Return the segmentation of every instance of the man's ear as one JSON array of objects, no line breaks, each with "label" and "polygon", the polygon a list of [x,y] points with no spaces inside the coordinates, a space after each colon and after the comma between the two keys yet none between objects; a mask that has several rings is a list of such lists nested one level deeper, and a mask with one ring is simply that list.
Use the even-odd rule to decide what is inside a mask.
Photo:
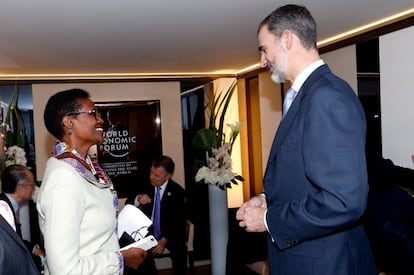
[{"label": "man's ear", "polygon": [[294,35],[291,31],[287,30],[284,30],[282,33],[281,37],[283,45],[286,49],[290,49],[292,47],[293,39],[294,39],[293,35]]}]

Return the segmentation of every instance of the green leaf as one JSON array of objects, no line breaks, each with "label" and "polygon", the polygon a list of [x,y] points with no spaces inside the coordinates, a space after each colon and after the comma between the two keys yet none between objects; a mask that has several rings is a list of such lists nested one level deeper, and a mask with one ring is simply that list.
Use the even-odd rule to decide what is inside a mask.
[{"label": "green leaf", "polygon": [[235,178],[236,179],[240,181],[244,181],[245,179],[240,175],[236,175]]},{"label": "green leaf", "polygon": [[24,148],[25,142],[25,130],[22,123],[20,116],[20,112],[18,108],[19,86],[15,84],[11,98],[9,102],[4,123],[9,127],[5,135],[5,142],[7,146],[16,145],[20,147]]},{"label": "green leaf", "polygon": [[214,144],[216,137],[216,131],[213,129],[202,128],[197,132],[192,141],[193,148],[197,150],[201,150],[208,151],[214,146]]},{"label": "green leaf", "polygon": [[219,123],[218,134],[219,142],[220,146],[222,143],[223,129],[225,117],[227,110],[229,104],[234,91],[238,82],[234,81],[229,88],[225,93],[219,105],[219,109],[222,108]]}]

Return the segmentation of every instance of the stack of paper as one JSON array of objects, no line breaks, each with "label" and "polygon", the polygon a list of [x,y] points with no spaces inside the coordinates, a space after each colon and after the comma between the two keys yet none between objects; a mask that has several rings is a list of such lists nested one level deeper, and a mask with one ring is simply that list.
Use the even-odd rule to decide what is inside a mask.
[{"label": "stack of paper", "polygon": [[148,228],[152,225],[152,221],[139,209],[133,205],[127,204],[122,209],[118,215],[118,238],[121,238],[122,234],[125,232],[131,236],[135,241],[142,239],[146,236],[148,232]]}]

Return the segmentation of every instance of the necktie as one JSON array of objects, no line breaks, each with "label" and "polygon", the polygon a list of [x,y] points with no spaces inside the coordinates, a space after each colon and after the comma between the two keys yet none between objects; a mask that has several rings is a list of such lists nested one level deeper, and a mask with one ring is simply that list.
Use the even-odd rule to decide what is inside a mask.
[{"label": "necktie", "polygon": [[297,93],[291,88],[289,88],[285,97],[283,104],[283,119],[287,113],[287,112],[291,105]]},{"label": "necktie", "polygon": [[153,224],[154,234],[155,238],[157,238],[161,235],[160,222],[160,192],[161,188],[162,187],[158,186],[156,192],[154,205]]},{"label": "necktie", "polygon": [[16,210],[15,214],[16,220],[15,224],[16,226],[16,231],[19,236],[22,237],[21,225],[20,220],[20,207]]}]

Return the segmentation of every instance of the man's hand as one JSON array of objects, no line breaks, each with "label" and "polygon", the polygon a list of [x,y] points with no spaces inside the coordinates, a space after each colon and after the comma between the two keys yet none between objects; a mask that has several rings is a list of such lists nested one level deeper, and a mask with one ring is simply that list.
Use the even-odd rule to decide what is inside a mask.
[{"label": "man's hand", "polygon": [[243,220],[244,216],[245,210],[247,207],[261,207],[266,209],[267,207],[267,205],[265,197],[261,195],[253,197],[250,200],[242,204],[240,208],[238,210],[236,214],[236,219],[241,220]]},{"label": "man's hand", "polygon": [[239,224],[241,227],[245,227],[246,231],[251,232],[263,232],[267,230],[264,221],[265,218],[264,215],[267,209],[267,205],[266,200],[264,196],[259,195],[252,198],[248,201],[243,204],[239,209],[236,214],[236,219],[240,221]]},{"label": "man's hand", "polygon": [[136,198],[136,199],[139,203],[140,205],[144,205],[152,202],[151,198],[146,194],[138,194]]},{"label": "man's hand", "polygon": [[33,247],[32,254],[36,256],[41,256],[45,257],[45,253],[44,250],[43,250],[37,245],[36,245]]},{"label": "man's hand", "polygon": [[263,232],[267,231],[267,229],[264,222],[264,215],[266,211],[266,208],[258,207],[247,207],[244,212],[244,214],[243,218],[240,222],[239,224],[241,227],[245,227],[246,231],[249,232]]},{"label": "man's hand", "polygon": [[163,237],[159,240],[158,239],[158,243],[152,250],[152,254],[160,254],[164,253],[165,248],[167,243],[167,239]]}]

